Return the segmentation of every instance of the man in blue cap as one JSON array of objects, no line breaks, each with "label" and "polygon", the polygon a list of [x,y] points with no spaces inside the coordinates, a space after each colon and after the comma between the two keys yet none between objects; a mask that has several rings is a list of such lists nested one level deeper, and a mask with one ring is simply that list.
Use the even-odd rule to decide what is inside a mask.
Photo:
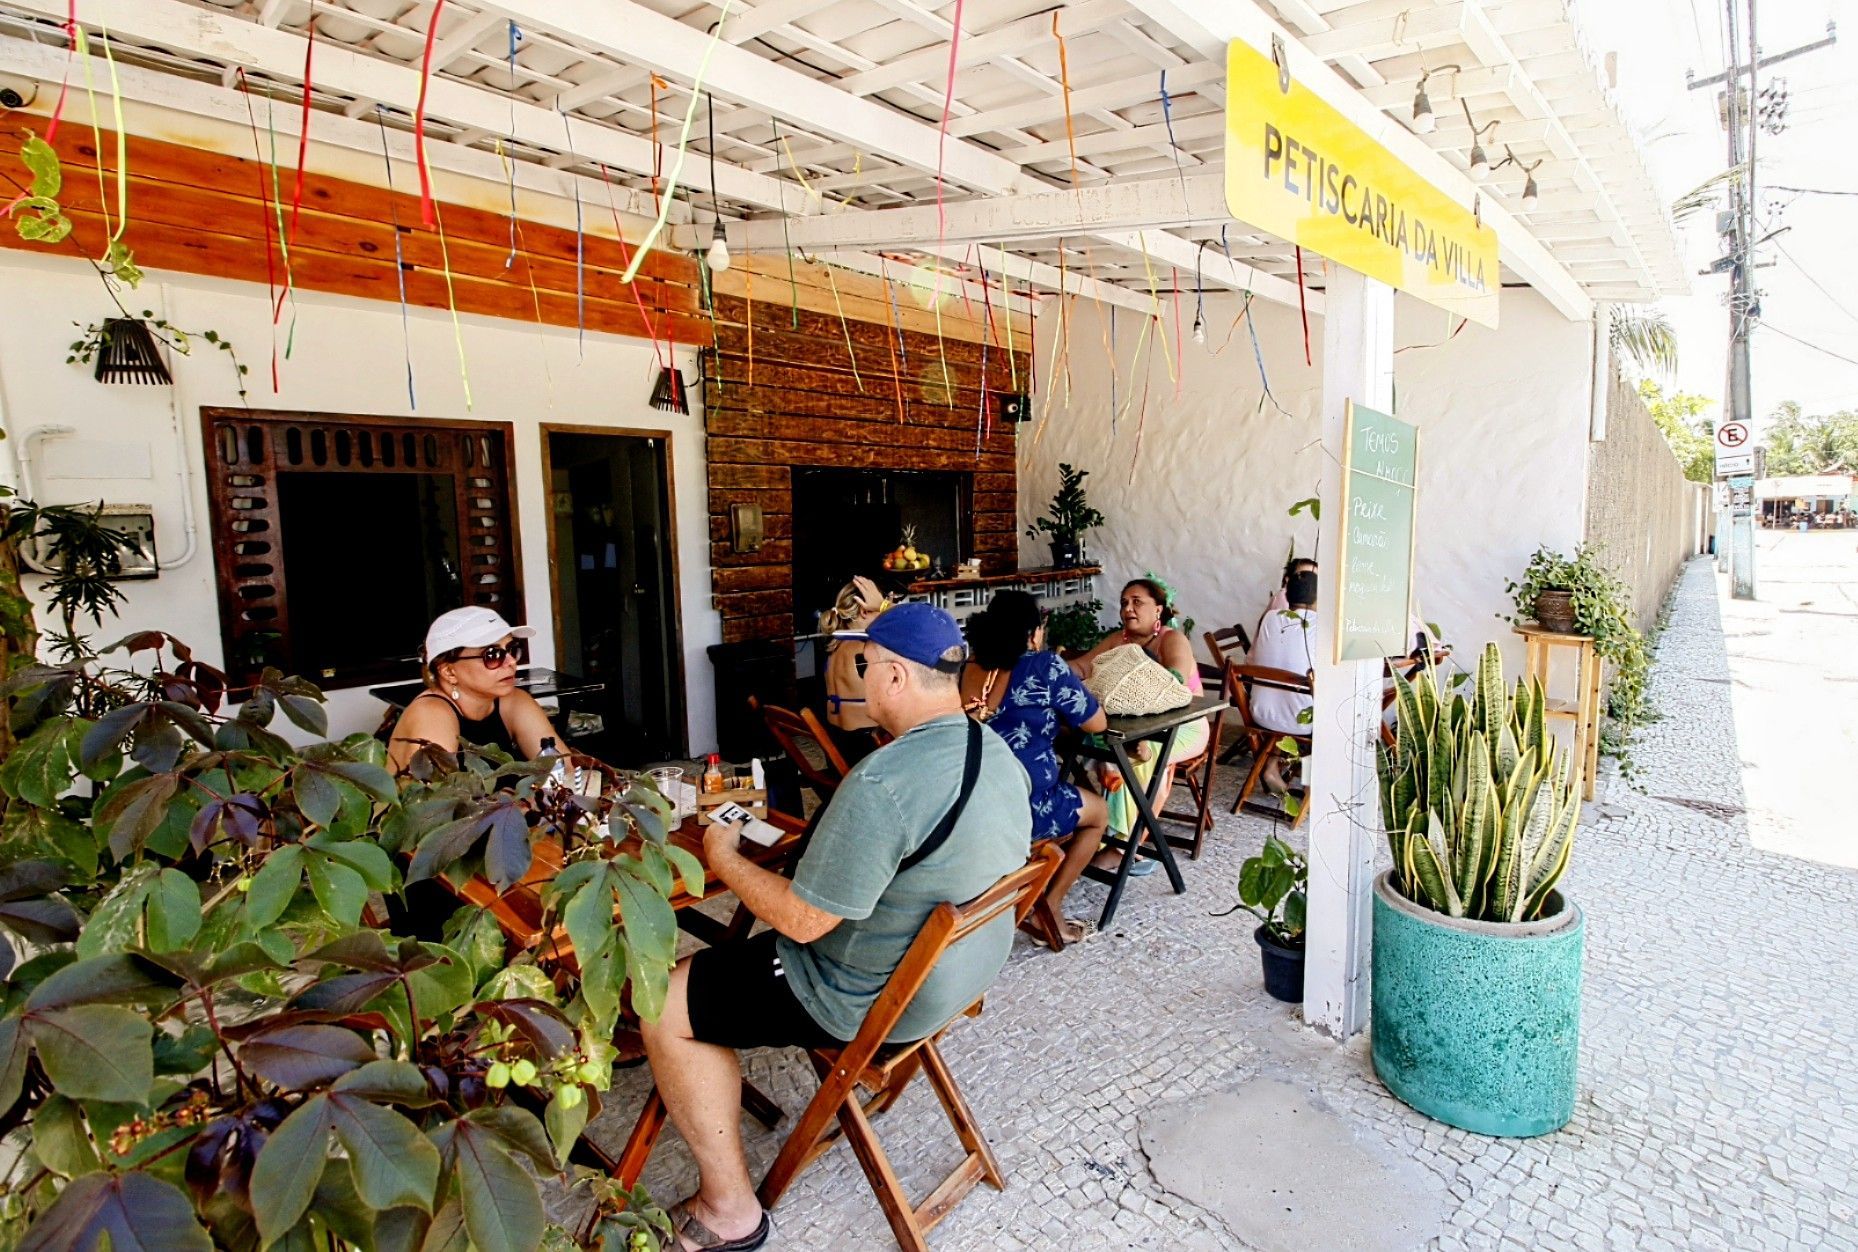
[{"label": "man in blue cap", "polygon": [[[1026,862],[1030,852],[1029,780],[1005,742],[963,715],[958,679],[968,649],[952,616],[928,604],[906,603],[880,614],[865,630],[836,636],[863,643],[862,669],[870,714],[895,741],[861,761],[838,787],[790,881],[740,856],[736,828],[712,824],[704,837],[710,869],[771,929],[741,944],[703,950],[676,966],[661,1019],[642,1028],[659,1093],[700,1166],[700,1190],[674,1211],[682,1247],[748,1252],[766,1241],[770,1227],[750,1182],[739,1130],[740,1071],[735,1049],[770,1046],[838,1046],[850,1040],[936,905],[971,899]],[[1002,969],[1012,944],[1013,919],[1004,915],[945,954],[904,1015],[892,1038],[901,1042],[933,1034],[982,993]]]}]

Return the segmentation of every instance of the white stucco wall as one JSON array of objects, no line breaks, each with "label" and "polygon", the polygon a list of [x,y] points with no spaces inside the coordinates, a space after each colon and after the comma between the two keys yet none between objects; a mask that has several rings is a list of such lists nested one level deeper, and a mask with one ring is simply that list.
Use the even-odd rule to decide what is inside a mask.
[{"label": "white stucco wall", "polygon": [[[220,636],[200,438],[200,408],[238,405],[233,373],[223,353],[204,349],[171,360],[175,386],[101,385],[87,367],[64,364],[76,328],[114,312],[94,273],[74,262],[10,252],[0,256],[0,285],[11,297],[0,308],[0,421],[4,421],[9,476],[31,429],[48,425],[71,425],[76,434],[42,444],[32,486],[43,503],[136,502],[155,506],[158,553],[167,564],[186,550],[182,482],[187,482],[198,545],[193,557],[150,582],[123,582],[127,605],[99,634],[113,639],[138,629],[162,629],[184,639],[206,660],[220,660]],[[583,353],[572,330],[466,316],[461,322],[474,406],[467,411],[450,315],[414,309],[411,324],[419,417],[506,421],[514,424],[515,490],[527,620],[543,629],[532,652],[536,664],[554,662],[540,425],[670,430],[691,748],[702,752],[714,745],[713,672],[704,647],[721,639],[719,619],[710,606],[709,535],[701,417],[663,413],[647,404],[658,366],[648,342],[588,332]],[[298,292],[294,352],[280,367],[281,389],[273,395],[269,382],[270,326],[266,289],[252,284],[153,274],[140,290],[124,297],[132,311],[150,310],[187,330],[215,329],[231,338],[251,371],[248,382],[253,408],[389,415],[409,414],[398,304]],[[358,687],[330,694],[331,732],[373,729],[384,707]],[[356,588],[353,629],[368,630],[370,597],[393,594],[391,588]],[[695,390],[694,354],[680,348],[677,362]],[[99,463],[125,479],[78,476]],[[395,640],[394,649],[411,650],[419,640]]]},{"label": "white stucco wall", "polygon": [[[1288,551],[1316,555],[1327,574],[1336,568],[1335,532],[1287,509],[1318,490],[1322,327],[1311,320],[1311,363],[1306,365],[1298,310],[1254,300],[1258,339],[1276,406],[1265,400],[1247,327],[1228,334],[1241,307],[1239,296],[1206,300],[1207,344],[1185,343],[1178,393],[1159,351],[1146,363],[1148,406],[1137,447],[1143,377],[1136,372],[1137,320],[1117,315],[1115,396],[1128,409],[1112,427],[1110,356],[1096,306],[1079,302],[1071,313],[1069,403],[1062,375],[1049,380],[1019,441],[1022,554],[1029,564],[1049,559],[1041,540],[1022,537],[1055,488],[1060,460],[1088,469],[1091,500],[1110,520],[1086,542],[1105,567],[1106,622],[1121,582],[1151,570],[1171,581],[1197,632],[1241,620],[1251,631],[1278,578]],[[1509,609],[1503,581],[1519,573],[1538,544],[1571,550],[1581,539],[1591,388],[1590,326],[1569,321],[1528,290],[1505,290],[1497,332],[1470,325],[1450,339],[1444,313],[1402,297],[1397,311],[1396,410],[1421,430],[1416,607],[1420,620],[1435,622],[1464,655],[1498,638],[1513,669],[1522,651],[1497,615]],[[1049,360],[1061,320],[1048,309],[1037,329],[1040,368]]]}]

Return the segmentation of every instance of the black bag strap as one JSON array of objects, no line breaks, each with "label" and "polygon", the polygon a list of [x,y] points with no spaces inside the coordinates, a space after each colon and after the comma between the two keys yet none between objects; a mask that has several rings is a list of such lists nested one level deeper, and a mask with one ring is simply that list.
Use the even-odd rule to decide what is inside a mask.
[{"label": "black bag strap", "polygon": [[907,871],[926,859],[939,849],[951,835],[963,812],[977,782],[982,759],[982,729],[978,722],[966,718],[968,731],[967,748],[960,788],[953,804],[922,844],[899,862],[898,873]]}]

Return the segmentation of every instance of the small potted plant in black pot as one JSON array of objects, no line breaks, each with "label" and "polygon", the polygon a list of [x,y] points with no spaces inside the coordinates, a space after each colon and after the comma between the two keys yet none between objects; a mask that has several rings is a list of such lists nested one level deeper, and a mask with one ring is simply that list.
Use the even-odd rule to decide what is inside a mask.
[{"label": "small potted plant in black pot", "polygon": [[1058,568],[1070,568],[1081,564],[1081,536],[1104,523],[1104,516],[1089,505],[1083,485],[1089,471],[1078,470],[1068,463],[1060,463],[1060,485],[1051,502],[1047,516],[1036,519],[1035,526],[1027,529],[1027,535],[1035,538],[1040,531],[1049,534],[1053,565]]},{"label": "small potted plant in black pot", "polygon": [[1276,999],[1297,1004],[1303,1000],[1304,988],[1307,861],[1278,836],[1270,835],[1259,853],[1242,863],[1239,879],[1239,905],[1261,920],[1253,935],[1260,948],[1265,988]]}]

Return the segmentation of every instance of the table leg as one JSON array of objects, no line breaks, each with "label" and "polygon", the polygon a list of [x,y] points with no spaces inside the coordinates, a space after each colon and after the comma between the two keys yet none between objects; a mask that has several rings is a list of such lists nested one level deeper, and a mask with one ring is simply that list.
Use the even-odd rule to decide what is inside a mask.
[{"label": "table leg", "polygon": [[[1150,854],[1161,860],[1176,894],[1184,893],[1185,885],[1167,842],[1157,823],[1152,801],[1159,789],[1160,765],[1145,789],[1138,784],[1132,764],[1121,739],[1110,736],[1108,743],[1117,768],[1137,809],[1137,816],[1128,835],[1123,856],[1117,867],[1108,898],[1098,924],[1100,930],[1107,929],[1113,919],[1135,859],[1141,852],[1143,842],[1153,831],[1155,851]],[[1170,729],[1161,741],[1162,763],[1173,744],[1175,731]]]},{"label": "table leg", "polygon": [[[1131,798],[1135,801],[1140,817],[1138,828],[1143,838],[1149,841],[1154,849],[1153,855],[1160,859],[1176,895],[1185,893],[1185,884],[1156,810],[1155,804],[1165,779],[1170,754],[1180,728],[1176,726],[1166,730],[1158,746],[1158,764],[1146,787],[1133,789]],[[1124,764],[1128,763],[1123,744],[1118,740],[1112,740],[1112,748]],[[1131,830],[1132,851],[1138,846],[1137,831]],[[1132,768],[1124,777],[1132,778]]]}]

